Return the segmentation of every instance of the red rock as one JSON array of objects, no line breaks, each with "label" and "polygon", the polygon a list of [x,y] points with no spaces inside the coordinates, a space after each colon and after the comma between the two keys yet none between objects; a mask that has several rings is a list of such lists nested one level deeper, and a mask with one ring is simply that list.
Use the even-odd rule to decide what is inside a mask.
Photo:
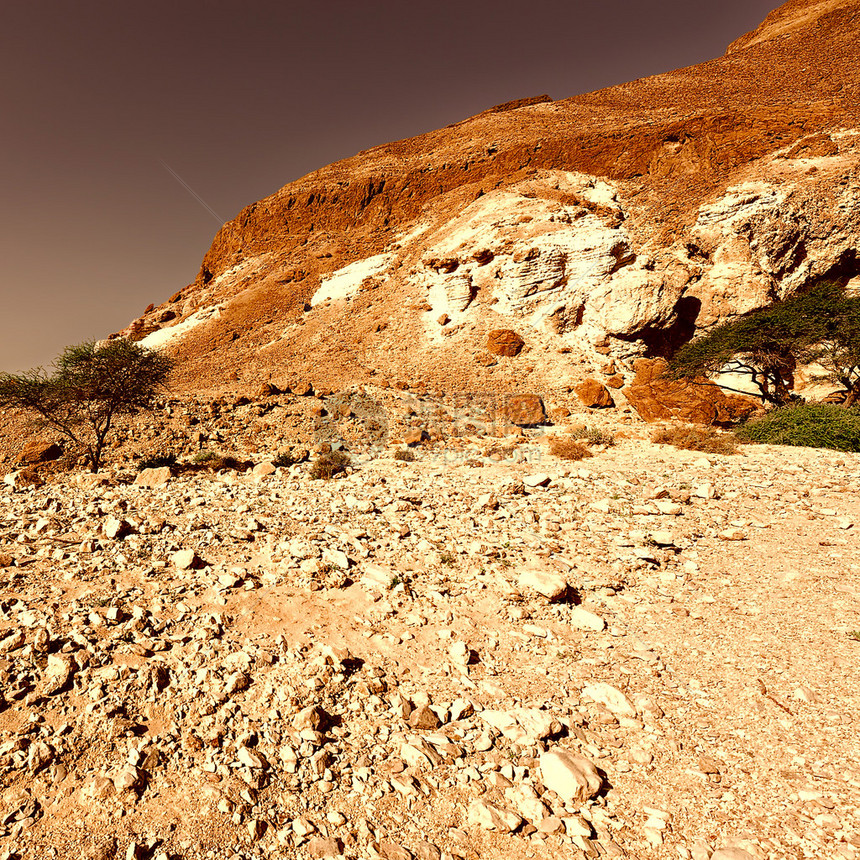
[{"label": "red rock", "polygon": [[24,445],[18,458],[18,463],[30,465],[34,465],[55,460],[62,456],[64,450],[56,443],[51,441],[40,439],[30,439]]},{"label": "red rock", "polygon": [[486,346],[487,351],[492,354],[502,356],[514,357],[518,355],[525,344],[524,340],[515,331],[508,329],[499,329],[488,332]]},{"label": "red rock", "polygon": [[610,393],[604,385],[597,380],[589,377],[575,388],[577,395],[583,404],[589,408],[605,408],[615,406],[614,401]]},{"label": "red rock", "polygon": [[664,359],[639,359],[634,362],[635,380],[623,392],[628,401],[644,420],[650,422],[675,418],[694,423],[709,425],[735,423],[759,409],[759,403],[752,398],[738,395],[727,395],[715,384],[703,378],[695,379],[675,379],[667,374],[668,364]]},{"label": "red rock", "polygon": [[404,444],[413,447],[418,445],[425,441],[428,441],[430,437],[426,430],[422,429],[413,429],[406,432],[403,438]]},{"label": "red rock", "polygon": [[519,426],[537,425],[546,423],[547,418],[542,400],[539,396],[531,394],[519,394],[507,398],[500,411],[500,416]]}]

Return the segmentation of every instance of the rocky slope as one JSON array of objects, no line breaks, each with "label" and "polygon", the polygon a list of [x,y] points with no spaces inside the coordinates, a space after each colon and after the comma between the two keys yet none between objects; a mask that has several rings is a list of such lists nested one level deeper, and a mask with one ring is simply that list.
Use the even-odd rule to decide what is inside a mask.
[{"label": "rocky slope", "polygon": [[[860,4],[855,0],[791,0],[714,61],[558,102],[545,97],[515,102],[421,137],[381,146],[317,171],[246,208],[218,233],[194,283],[132,324],[126,333],[154,345],[168,345],[183,357],[182,381],[196,387],[270,378],[282,384],[308,379],[335,389],[347,381],[426,383],[454,390],[511,391],[525,384],[564,397],[578,381],[603,369],[629,378],[636,355],[665,355],[697,330],[785,295],[826,274],[851,279],[860,274],[860,175],[858,168],[860,113]],[[512,358],[486,350],[489,331],[516,330],[525,348]]]},{"label": "rocky slope", "polygon": [[620,442],[576,464],[550,457],[535,432],[500,440],[467,431],[465,417],[439,407],[436,418],[463,424],[444,446],[417,445],[415,462],[397,462],[391,449],[353,445],[353,468],[333,481],[312,480],[305,465],[274,469],[278,421],[268,433],[233,415],[248,437],[231,450],[258,465],[251,471],[136,472],[120,466],[101,476],[70,474],[35,489],[11,472],[0,490],[0,856],[5,860],[263,860],[267,858],[652,858],[656,860],[797,860],[808,857],[856,858],[860,853],[860,771],[857,766],[858,548],[857,455],[753,447],[733,456],[706,455],[652,445],[640,425],[603,414],[600,428]]}]

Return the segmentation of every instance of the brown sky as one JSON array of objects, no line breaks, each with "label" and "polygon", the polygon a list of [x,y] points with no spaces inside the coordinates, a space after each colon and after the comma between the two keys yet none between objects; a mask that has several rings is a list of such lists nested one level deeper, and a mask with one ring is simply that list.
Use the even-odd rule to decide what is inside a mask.
[{"label": "brown sky", "polygon": [[721,56],[730,40],[755,27],[777,3],[770,0],[616,2],[567,0],[534,0],[530,2],[422,0],[227,3],[209,0],[79,2],[31,0],[3,6],[0,46],[0,370],[15,371],[51,361],[65,345],[115,331],[192,280],[219,224],[210,210],[229,220],[243,207],[317,167],[381,143],[435,129],[511,99],[544,93],[561,98]]}]

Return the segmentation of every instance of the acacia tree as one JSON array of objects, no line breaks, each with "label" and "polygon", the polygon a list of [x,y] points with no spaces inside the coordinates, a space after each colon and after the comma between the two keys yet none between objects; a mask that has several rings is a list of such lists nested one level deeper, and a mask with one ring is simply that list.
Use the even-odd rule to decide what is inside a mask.
[{"label": "acacia tree", "polygon": [[793,297],[718,326],[702,337],[687,344],[678,351],[670,363],[674,375],[690,377],[716,374],[730,367],[732,372],[747,376],[760,393],[763,401],[779,406],[791,401],[795,370],[799,364],[819,361],[830,371],[832,377],[848,388],[850,398],[860,395],[860,298],[846,296],[843,285],[824,281],[805,294]]},{"label": "acacia tree", "polygon": [[99,469],[105,444],[113,428],[116,417],[152,408],[156,394],[164,385],[174,363],[169,357],[124,339],[116,339],[100,343],[92,341],[76,346],[67,347],[54,363],[54,372],[50,375],[40,368],[16,375],[5,373],[0,375],[0,406],[15,408],[33,414],[36,424],[57,430],[82,450],[92,471]]},{"label": "acacia tree", "polygon": [[860,297],[843,297],[838,307],[834,307],[827,323],[827,335],[818,346],[815,352],[814,359],[828,371],[831,379],[844,387],[848,391],[844,406],[853,406],[860,403]]}]

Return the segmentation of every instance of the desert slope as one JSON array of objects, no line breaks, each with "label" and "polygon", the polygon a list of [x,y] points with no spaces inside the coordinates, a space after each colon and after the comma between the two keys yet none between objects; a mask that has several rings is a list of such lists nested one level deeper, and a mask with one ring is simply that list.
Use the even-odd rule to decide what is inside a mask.
[{"label": "desert slope", "polygon": [[[790,2],[772,13],[758,29],[734,42],[723,58],[562,101],[522,100],[413,139],[385,144],[316,171],[247,208],[218,232],[195,282],[130,325],[126,333],[175,350],[183,359],[184,382],[197,388],[270,378],[285,385],[310,380],[325,388],[371,380],[382,385],[405,380],[441,389],[510,391],[528,384],[563,400],[580,379],[602,372],[629,380],[636,356],[667,354],[697,330],[790,293],[824,274],[857,277],[860,238],[857,130],[860,113],[860,2]],[[500,357],[485,351],[488,331],[514,329],[526,343],[519,357]]]}]

